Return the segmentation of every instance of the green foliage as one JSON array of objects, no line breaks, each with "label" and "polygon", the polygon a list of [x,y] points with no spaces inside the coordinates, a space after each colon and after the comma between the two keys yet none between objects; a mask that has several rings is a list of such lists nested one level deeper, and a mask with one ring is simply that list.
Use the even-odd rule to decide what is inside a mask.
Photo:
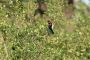
[{"label": "green foliage", "polygon": [[[81,60],[90,59],[90,24],[90,16],[86,13],[87,9],[86,6],[82,5],[80,5],[80,9],[76,9],[75,11],[75,15],[71,21],[67,20],[65,16],[64,17],[64,12],[62,11],[65,6],[63,4],[65,3],[64,0],[48,0],[48,11],[46,12],[48,16],[52,19],[52,21],[54,24],[54,30],[55,34],[49,36],[47,32],[47,23],[46,19],[38,17],[37,17],[35,22],[32,22],[33,18],[34,11],[36,7],[35,0],[3,0],[4,3],[1,2],[0,5],[0,60]],[[68,25],[69,26],[72,26],[73,31],[72,32],[68,32],[67,30]],[[25,18],[25,14],[29,14],[30,19],[28,22]],[[2,41],[4,40],[5,37],[6,39],[6,41]],[[70,23],[71,25],[67,24]],[[70,28],[68,28],[68,29],[72,29]],[[5,35],[3,33],[4,31]]]}]

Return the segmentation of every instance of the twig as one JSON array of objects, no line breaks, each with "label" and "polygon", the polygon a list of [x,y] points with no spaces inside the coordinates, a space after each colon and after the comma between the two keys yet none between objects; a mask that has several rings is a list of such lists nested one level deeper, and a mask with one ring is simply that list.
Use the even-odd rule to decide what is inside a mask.
[{"label": "twig", "polygon": [[3,42],[4,50],[6,54],[6,59],[9,60],[8,58],[9,54],[8,56],[8,51],[6,43],[6,32],[4,31],[2,31]]}]

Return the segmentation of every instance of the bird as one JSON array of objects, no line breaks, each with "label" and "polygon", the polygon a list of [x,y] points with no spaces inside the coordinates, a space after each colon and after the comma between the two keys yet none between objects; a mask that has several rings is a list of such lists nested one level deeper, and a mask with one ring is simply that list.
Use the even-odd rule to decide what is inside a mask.
[{"label": "bird", "polygon": [[50,34],[54,34],[52,22],[49,20],[48,21],[48,31]]}]

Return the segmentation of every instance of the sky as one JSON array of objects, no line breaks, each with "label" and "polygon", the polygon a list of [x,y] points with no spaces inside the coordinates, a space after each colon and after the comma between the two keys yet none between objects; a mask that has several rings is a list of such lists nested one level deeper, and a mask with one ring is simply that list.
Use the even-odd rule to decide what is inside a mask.
[{"label": "sky", "polygon": [[90,6],[90,0],[83,0],[81,1]]}]

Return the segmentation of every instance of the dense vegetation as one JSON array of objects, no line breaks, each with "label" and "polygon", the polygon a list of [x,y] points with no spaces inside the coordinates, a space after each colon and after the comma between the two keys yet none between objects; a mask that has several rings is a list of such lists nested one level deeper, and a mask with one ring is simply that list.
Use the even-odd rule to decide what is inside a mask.
[{"label": "dense vegetation", "polygon": [[[64,5],[64,0],[49,0],[47,1],[48,5],[48,9],[47,14],[52,20],[54,24],[54,30],[55,34],[53,35],[49,35],[48,37],[47,25],[47,23],[46,19],[39,17],[39,16],[34,19],[37,21],[33,22],[32,23],[33,19],[33,15],[36,8],[36,5],[35,0],[0,0],[0,60],[85,60],[90,59],[90,11],[89,7],[82,3],[77,3],[78,6],[76,6],[75,13],[75,15],[72,20],[67,20],[64,15],[63,10]],[[29,19],[25,19],[25,15],[28,14]]]}]

